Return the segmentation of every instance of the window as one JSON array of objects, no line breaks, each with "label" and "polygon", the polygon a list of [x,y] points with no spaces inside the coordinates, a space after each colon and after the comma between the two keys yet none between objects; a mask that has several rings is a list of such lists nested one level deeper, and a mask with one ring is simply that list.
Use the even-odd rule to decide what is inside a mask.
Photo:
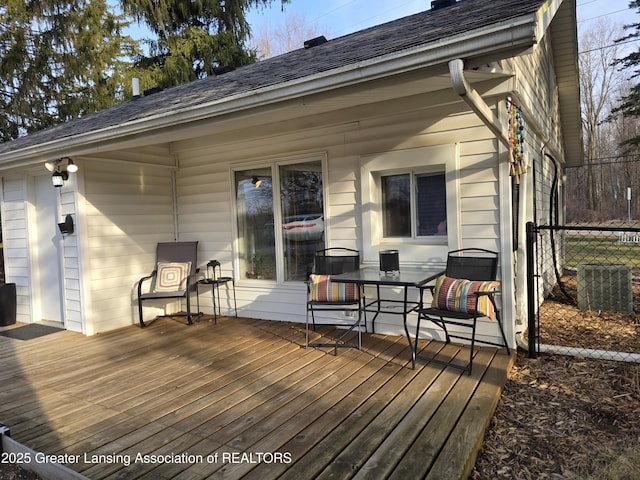
[{"label": "window", "polygon": [[238,250],[241,277],[251,279],[295,281],[304,280],[312,267],[315,251],[324,248],[325,232],[322,159],[304,162],[275,164],[264,167],[235,171],[236,207]]},{"label": "window", "polygon": [[444,173],[418,174],[412,172],[403,174],[381,175],[380,179],[381,193],[381,209],[383,228],[383,238],[412,238],[447,234],[446,186]]},{"label": "window", "polygon": [[429,255],[437,255],[458,244],[460,213],[458,194],[458,145],[447,145],[401,150],[363,156],[361,160],[361,179],[363,242],[364,262],[377,262],[379,249],[391,246],[400,250],[401,256],[409,262],[425,255],[424,246],[430,246]]},{"label": "window", "polygon": [[266,168],[235,172],[236,194],[236,206],[238,233],[238,246],[240,258],[240,272],[241,278],[251,278],[272,280],[276,279],[276,260],[273,212],[273,186],[271,169]]}]

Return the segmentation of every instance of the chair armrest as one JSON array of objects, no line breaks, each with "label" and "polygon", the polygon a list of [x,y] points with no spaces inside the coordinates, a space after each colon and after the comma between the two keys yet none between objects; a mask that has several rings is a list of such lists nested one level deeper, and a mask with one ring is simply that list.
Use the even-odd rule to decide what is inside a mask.
[{"label": "chair armrest", "polygon": [[198,280],[198,276],[200,271],[200,268],[196,268],[194,273],[189,275],[185,278],[185,289],[188,289],[194,285],[197,284]]},{"label": "chair armrest", "polygon": [[418,310],[423,309],[424,301],[423,302],[424,291],[428,289],[433,297],[435,289],[435,285],[422,285],[418,287],[420,291],[418,305],[416,306],[416,310]]},{"label": "chair armrest", "polygon": [[475,291],[476,301],[476,309],[479,301],[480,301],[480,297],[486,296],[493,306],[495,314],[499,319],[499,310],[495,299],[495,295],[502,292],[496,288],[495,290],[489,291]]},{"label": "chair armrest", "polygon": [[142,294],[142,286],[145,281],[152,279],[157,275],[157,269],[150,274],[146,276],[141,278],[137,283],[137,290],[138,296],[139,298]]}]

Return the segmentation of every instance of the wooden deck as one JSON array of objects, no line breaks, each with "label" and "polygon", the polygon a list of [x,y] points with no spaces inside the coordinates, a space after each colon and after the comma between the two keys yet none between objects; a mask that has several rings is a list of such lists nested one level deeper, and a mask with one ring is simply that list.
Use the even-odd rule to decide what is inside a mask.
[{"label": "wooden deck", "polygon": [[[67,455],[67,466],[91,479],[269,479],[352,478],[450,479],[467,478],[514,358],[492,349],[481,349],[477,353],[472,377],[454,369],[421,363],[412,371],[406,338],[366,334],[362,351],[341,348],[335,357],[332,349],[304,348],[304,325],[223,317],[215,324],[205,320],[191,327],[170,318],[161,318],[145,329],[134,326],[91,337],[64,331],[25,341],[0,337],[0,421],[10,427],[12,439],[47,455]],[[427,348],[444,356],[459,355],[459,347],[432,342]]]}]

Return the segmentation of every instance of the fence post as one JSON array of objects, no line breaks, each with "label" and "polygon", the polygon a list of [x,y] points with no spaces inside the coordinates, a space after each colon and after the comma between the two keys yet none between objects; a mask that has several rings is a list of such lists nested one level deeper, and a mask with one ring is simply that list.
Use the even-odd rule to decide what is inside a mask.
[{"label": "fence post", "polygon": [[535,283],[536,274],[534,266],[535,264],[535,240],[536,242],[535,225],[533,222],[527,222],[526,227],[526,257],[527,279],[527,306],[528,328],[528,358],[537,358],[536,340],[537,334],[536,313],[535,302],[537,301]]}]

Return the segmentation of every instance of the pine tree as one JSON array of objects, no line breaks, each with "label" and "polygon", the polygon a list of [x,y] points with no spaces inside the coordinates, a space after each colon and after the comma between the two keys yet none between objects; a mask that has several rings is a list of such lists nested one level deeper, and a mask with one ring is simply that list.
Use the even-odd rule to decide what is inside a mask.
[{"label": "pine tree", "polygon": [[[149,48],[149,54],[136,58],[136,68],[140,70],[140,75],[145,83],[164,88],[205,77],[214,73],[215,68],[230,65],[236,67],[257,61],[256,52],[246,47],[245,43],[249,36],[250,30],[245,14],[250,7],[264,7],[276,0],[196,0],[187,2],[182,0],[121,0],[121,9],[138,21],[146,24],[158,38],[146,40]],[[290,0],[280,0],[282,6]]]},{"label": "pine tree", "polygon": [[[6,141],[31,132],[112,106],[124,100],[132,77],[140,77],[142,85],[168,87],[212,75],[216,67],[229,65],[240,66],[256,61],[256,53],[244,45],[251,31],[244,15],[250,7],[266,7],[276,0],[120,0],[123,15],[110,11],[106,0],[8,0],[0,4],[0,141]],[[138,43],[123,33],[130,24],[128,18],[147,24],[156,37],[147,40],[149,54],[143,55]],[[282,6],[291,0],[280,0]]]},{"label": "pine tree", "polygon": [[123,55],[137,53],[136,42],[121,33],[127,24],[123,18],[108,11],[106,0],[68,0],[63,2],[54,0],[10,0],[0,5],[0,141],[6,141],[27,133],[111,106],[122,100],[128,62],[123,59]]},{"label": "pine tree", "polygon": [[[621,113],[625,116],[639,118],[640,116],[640,84],[636,83],[636,85],[632,87],[627,95],[623,96],[618,107],[613,110],[613,114]],[[640,74],[640,51],[634,51],[625,57],[617,61],[617,64],[626,69],[632,69],[632,78],[637,79]],[[640,38],[640,23],[633,23],[635,24],[626,25],[625,29],[634,30],[626,36],[618,40],[618,42],[634,40]],[[636,136],[628,139],[623,143],[628,146],[640,147],[640,137]],[[629,3],[629,8],[636,9],[640,14],[640,0],[636,0]]]}]

